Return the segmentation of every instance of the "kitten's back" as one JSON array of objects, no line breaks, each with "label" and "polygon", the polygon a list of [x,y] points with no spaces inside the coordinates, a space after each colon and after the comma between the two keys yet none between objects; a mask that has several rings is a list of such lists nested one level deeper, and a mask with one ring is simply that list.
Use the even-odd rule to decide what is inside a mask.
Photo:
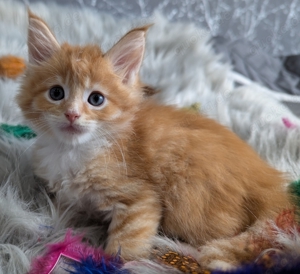
[{"label": "kitten's back", "polygon": [[252,224],[258,219],[271,218],[283,209],[289,207],[289,198],[284,188],[285,180],[280,172],[272,168],[259,157],[251,147],[226,128],[212,120],[195,113],[179,110],[172,107],[155,105],[150,102],[143,104],[134,121],[135,140],[131,141],[131,160],[140,167],[140,173],[147,172],[150,181],[160,192],[166,213],[163,219],[164,230],[173,235],[178,235],[185,240],[199,244],[211,239],[227,236],[232,236]]}]

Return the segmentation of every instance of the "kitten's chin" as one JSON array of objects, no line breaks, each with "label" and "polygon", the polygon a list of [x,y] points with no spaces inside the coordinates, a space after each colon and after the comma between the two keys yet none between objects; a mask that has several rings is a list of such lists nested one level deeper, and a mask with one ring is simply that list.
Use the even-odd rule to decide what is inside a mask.
[{"label": "kitten's chin", "polygon": [[66,144],[77,145],[85,143],[91,140],[92,139],[92,135],[86,130],[80,129],[82,128],[77,128],[70,126],[65,126],[67,127],[62,127],[54,130],[56,136],[61,142]]},{"label": "kitten's chin", "polygon": [[76,127],[69,125],[68,126],[64,126],[59,129],[64,133],[66,133],[72,135],[79,135],[85,133],[85,132],[86,131],[81,128]]}]

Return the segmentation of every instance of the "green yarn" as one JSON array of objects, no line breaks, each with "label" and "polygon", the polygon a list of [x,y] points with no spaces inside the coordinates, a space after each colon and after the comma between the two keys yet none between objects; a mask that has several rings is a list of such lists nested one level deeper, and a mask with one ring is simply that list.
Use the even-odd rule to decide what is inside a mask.
[{"label": "green yarn", "polygon": [[300,209],[300,180],[298,180],[293,182],[289,185],[289,189],[290,191],[293,195],[295,200],[293,201],[295,202],[298,209]]},{"label": "green yarn", "polygon": [[17,138],[20,138],[31,139],[35,137],[36,137],[36,135],[29,127],[20,125],[15,126],[13,125],[4,124],[0,124],[0,130],[2,130],[7,133],[12,135]]}]

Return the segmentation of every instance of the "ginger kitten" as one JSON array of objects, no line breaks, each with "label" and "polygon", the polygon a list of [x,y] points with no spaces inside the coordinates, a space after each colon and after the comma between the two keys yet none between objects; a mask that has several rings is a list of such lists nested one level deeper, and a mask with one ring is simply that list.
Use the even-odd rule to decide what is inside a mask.
[{"label": "ginger kitten", "polygon": [[152,238],[160,230],[170,237],[178,238],[194,246],[204,245],[205,254],[197,259],[205,268],[225,267],[237,264],[240,257],[238,248],[230,245],[254,231],[266,218],[272,218],[284,209],[290,207],[289,197],[284,188],[285,181],[282,175],[267,164],[244,142],[223,126],[208,118],[169,106],[162,106],[144,98],[139,78],[139,71],[143,58],[147,27],[133,29],[124,36],[107,52],[103,53],[97,45],[73,46],[66,43],[60,45],[46,23],[34,14],[29,13],[28,45],[29,53],[29,62],[17,100],[26,118],[38,135],[35,146],[33,161],[36,175],[46,180],[50,189],[70,203],[76,201],[79,207],[84,208],[86,200],[93,204],[101,213],[105,212],[110,222],[105,250],[109,253],[117,253],[121,247],[121,256],[126,260],[148,256],[152,245]]}]

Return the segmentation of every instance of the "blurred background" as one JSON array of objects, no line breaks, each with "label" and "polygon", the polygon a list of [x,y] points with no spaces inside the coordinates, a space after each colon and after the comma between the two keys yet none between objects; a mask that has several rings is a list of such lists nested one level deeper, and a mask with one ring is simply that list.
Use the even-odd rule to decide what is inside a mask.
[{"label": "blurred background", "polygon": [[[172,21],[192,22],[198,26],[204,28],[210,32],[215,50],[222,55],[224,60],[230,63],[235,71],[246,78],[261,84],[276,92],[282,92],[295,95],[300,95],[300,37],[299,33],[300,27],[300,0],[181,0],[125,0],[121,1],[115,0],[57,0],[43,2],[55,2],[61,5],[70,5],[78,7],[88,7],[103,13],[108,13],[118,17],[124,17],[133,19],[154,17],[158,11]],[[287,103],[296,114],[300,115],[298,104]],[[28,5],[42,0],[14,0],[20,1]]]},{"label": "blurred background", "polygon": [[[300,50],[300,35],[298,35],[300,27],[300,0],[197,0],[93,0],[44,0],[44,2],[54,2],[64,5],[71,5],[81,7],[89,7],[105,13],[109,13],[119,17],[150,17],[155,11],[159,11],[165,15],[168,19],[175,21],[179,20],[193,22],[202,27],[208,28],[213,36],[221,35],[226,37],[231,40],[244,38],[252,42],[256,48],[263,49],[277,56],[293,54],[298,54]],[[18,0],[27,4],[41,1],[39,0]]]}]

